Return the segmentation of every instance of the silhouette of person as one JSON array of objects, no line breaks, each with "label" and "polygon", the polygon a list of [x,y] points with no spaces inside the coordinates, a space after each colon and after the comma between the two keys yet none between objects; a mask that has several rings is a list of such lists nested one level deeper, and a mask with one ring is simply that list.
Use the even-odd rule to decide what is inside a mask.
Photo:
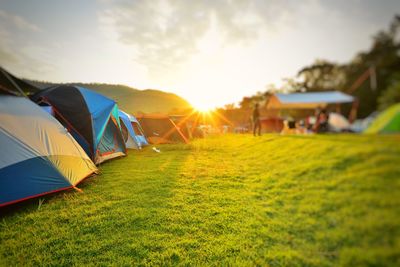
[{"label": "silhouette of person", "polygon": [[260,104],[256,103],[254,108],[252,116],[253,122],[253,135],[256,136],[256,132],[260,137],[261,133],[261,124],[260,120],[259,105]]},{"label": "silhouette of person", "polygon": [[316,118],[316,122],[313,128],[314,132],[319,133],[324,133],[329,132],[329,116],[328,112],[324,109],[320,110],[317,110],[318,114]]}]

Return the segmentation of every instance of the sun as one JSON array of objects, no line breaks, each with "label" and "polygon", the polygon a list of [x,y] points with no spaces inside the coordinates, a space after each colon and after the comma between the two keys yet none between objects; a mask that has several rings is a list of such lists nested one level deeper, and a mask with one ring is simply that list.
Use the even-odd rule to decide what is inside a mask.
[{"label": "sun", "polygon": [[197,101],[194,103],[192,103],[192,105],[195,111],[202,113],[208,113],[212,112],[215,108],[216,107],[212,105],[212,103],[204,101]]}]

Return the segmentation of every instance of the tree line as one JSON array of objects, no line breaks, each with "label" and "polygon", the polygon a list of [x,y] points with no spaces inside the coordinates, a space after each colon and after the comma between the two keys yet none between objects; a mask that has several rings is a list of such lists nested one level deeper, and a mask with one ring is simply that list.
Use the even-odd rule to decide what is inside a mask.
[{"label": "tree line", "polygon": [[[400,102],[400,15],[396,15],[393,19],[388,28],[380,31],[373,36],[372,40],[372,44],[369,50],[357,53],[350,62],[343,64],[339,64],[328,60],[318,59],[314,63],[299,70],[296,76],[285,79],[282,87],[277,88],[273,85],[268,85],[264,92],[259,92],[252,96],[244,97],[239,104],[239,109],[244,110],[251,109],[255,102],[266,101],[271,93],[282,92],[309,92],[333,90],[338,90],[355,96],[359,102],[358,117],[365,117],[377,110],[382,110],[395,103]],[[229,105],[225,108],[232,108]]]}]

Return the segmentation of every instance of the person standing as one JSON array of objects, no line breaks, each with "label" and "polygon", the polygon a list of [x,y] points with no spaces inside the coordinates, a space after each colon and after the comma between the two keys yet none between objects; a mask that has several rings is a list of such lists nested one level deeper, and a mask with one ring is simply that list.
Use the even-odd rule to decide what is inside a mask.
[{"label": "person standing", "polygon": [[260,118],[259,105],[257,102],[254,107],[253,114],[252,113],[253,125],[253,135],[256,136],[256,132],[260,137],[261,135],[261,125]]},{"label": "person standing", "polygon": [[324,109],[318,111],[318,114],[316,118],[316,123],[314,124],[313,131],[317,133],[325,133],[329,132],[329,116],[328,112]]}]

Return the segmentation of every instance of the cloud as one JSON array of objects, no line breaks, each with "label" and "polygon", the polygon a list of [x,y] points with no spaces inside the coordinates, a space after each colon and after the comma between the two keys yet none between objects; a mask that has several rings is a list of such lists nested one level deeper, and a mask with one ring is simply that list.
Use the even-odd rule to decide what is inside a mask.
[{"label": "cloud", "polygon": [[[0,41],[0,61],[2,66],[13,72],[18,76],[22,76],[27,78],[35,76],[41,76],[45,74],[54,69],[54,65],[50,62],[46,62],[40,58],[35,55],[35,49],[32,49],[32,47],[19,47],[19,45],[9,39],[8,38],[8,42]],[[0,38],[2,36],[0,33]]]},{"label": "cloud", "polygon": [[18,60],[17,58],[11,50],[10,48],[11,46],[10,41],[11,37],[7,31],[0,26],[0,62],[2,62],[2,64],[6,64],[9,63],[14,64],[18,62]]},{"label": "cloud", "polygon": [[33,43],[31,39],[32,35],[36,35],[42,32],[40,28],[19,16],[0,10],[0,61],[2,66],[13,72],[17,75],[27,77],[43,74],[54,68],[53,67],[52,63],[44,61],[37,52],[43,48]]},{"label": "cloud", "polygon": [[178,72],[191,57],[199,52],[199,43],[213,27],[217,28],[219,46],[242,45],[257,39],[261,31],[268,29],[272,30],[279,24],[291,17],[287,15],[291,8],[281,1],[274,0],[266,1],[262,0],[248,1],[217,0],[203,1],[169,0],[162,0],[148,1],[144,0],[134,1],[117,1],[102,2],[107,5],[107,9],[99,14],[100,21],[103,26],[116,32],[119,41],[126,45],[132,46],[137,52],[136,60],[143,65],[147,66],[150,76],[167,79],[172,77],[171,72]]},{"label": "cloud", "polygon": [[36,25],[30,22],[29,22],[22,17],[14,14],[12,14],[0,9],[0,20],[4,23],[10,24],[16,27],[20,30],[28,30],[34,32],[38,32],[42,30]]}]

